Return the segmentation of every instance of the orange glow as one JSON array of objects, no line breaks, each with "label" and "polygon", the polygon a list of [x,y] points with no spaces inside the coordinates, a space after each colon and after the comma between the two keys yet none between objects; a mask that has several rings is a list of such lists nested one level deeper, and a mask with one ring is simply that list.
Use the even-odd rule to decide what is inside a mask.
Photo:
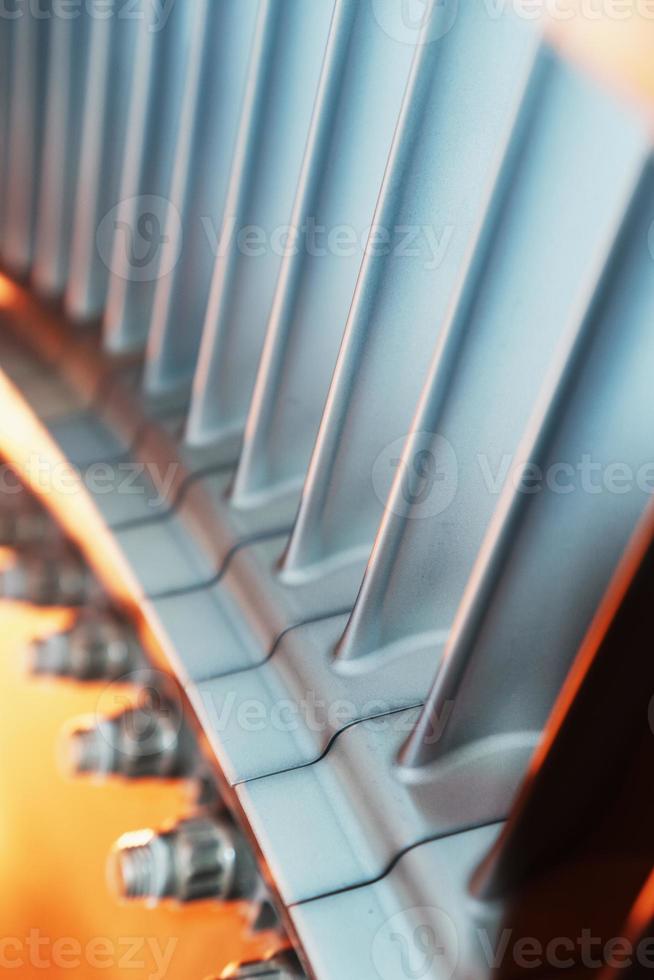
[{"label": "orange glow", "polygon": [[[0,871],[4,885],[0,907],[0,972],[12,969],[23,977],[39,977],[46,971],[56,978],[103,976],[107,980],[126,974],[158,980],[219,975],[227,963],[270,956],[281,946],[280,938],[274,933],[250,936],[243,905],[220,908],[212,901],[178,909],[167,904],[153,911],[141,905],[118,905],[106,887],[106,860],[113,843],[126,831],[168,824],[193,810],[189,787],[179,783],[70,780],[54,762],[61,731],[74,717],[97,713],[104,687],[27,679],[23,670],[25,648],[30,638],[66,625],[72,614],[65,610],[37,610],[0,602],[0,680],[4,694],[4,709],[0,716],[1,792],[3,804],[0,814]],[[133,618],[151,658],[166,670],[169,663],[143,615],[140,587],[80,478],[12,382],[0,371],[0,455],[35,493],[74,542],[112,598]],[[55,319],[22,288],[0,275],[0,310],[4,307],[18,328],[37,326],[39,348],[48,360],[61,354],[65,340]],[[97,368],[91,349],[77,349],[79,373],[87,382]],[[0,563],[12,562],[12,551],[0,549]]]},{"label": "orange glow", "polygon": [[625,934],[635,941],[639,939],[651,925],[654,920],[654,872],[653,870],[644,885],[634,905],[630,915]]},{"label": "orange glow", "polygon": [[[167,638],[143,616],[142,590],[88,492],[78,471],[69,462],[12,381],[0,369],[0,454],[53,515],[79,550],[113,601],[131,617],[152,659],[163,669],[168,667]],[[32,336],[46,361],[63,357],[74,375],[69,381],[78,394],[93,391],[104,369],[98,353],[67,336],[67,326],[22,287],[0,274],[0,309],[4,304],[18,335]]]},{"label": "orange glow", "polygon": [[[124,831],[165,823],[188,812],[187,789],[174,783],[129,785],[110,781],[101,785],[63,778],[53,761],[60,728],[73,716],[94,711],[101,689],[65,683],[31,681],[23,674],[23,651],[29,639],[65,625],[69,614],[64,610],[34,610],[14,604],[0,604],[0,681],[3,691],[3,710],[0,714],[0,874],[3,884],[0,900],[0,972],[13,972],[26,980],[42,977],[114,980],[125,975],[154,980],[194,980],[218,975],[228,962],[268,955],[279,941],[270,934],[247,940],[242,907],[219,908],[211,902],[184,908],[162,907],[151,911],[139,905],[117,905],[105,886],[105,860],[111,846]],[[134,962],[141,960],[144,968],[130,968],[127,959],[131,941]],[[23,964],[19,970],[12,966],[20,956]],[[171,957],[162,967],[160,957]],[[48,960],[50,969],[37,964]]]},{"label": "orange glow", "polygon": [[555,4],[544,5],[548,34],[564,57],[580,63],[584,68],[597,76],[611,89],[637,103],[651,121],[654,104],[654,60],[651,53],[654,48],[654,18],[649,5],[633,0],[558,0]]},{"label": "orange glow", "polygon": [[0,451],[26,485],[32,488],[58,521],[98,573],[108,591],[118,600],[127,601],[139,592],[138,586],[85,488],[79,473],[66,459],[57,445],[33,413],[18,390],[6,376],[0,372]]},{"label": "orange glow", "polygon": [[15,558],[15,554],[12,550],[8,548],[0,547],[0,571],[5,568],[10,567],[13,563]]},{"label": "orange glow", "polygon": [[572,705],[576,700],[605,636],[654,537],[654,509],[651,505],[645,512],[631,537],[605,594],[593,618],[577,655],[559,693],[545,727],[542,738],[532,756],[524,786],[521,792],[520,799],[527,795],[563,726]]},{"label": "orange glow", "polygon": [[165,670],[169,663],[161,649],[161,645],[143,616],[141,604],[142,591],[128,564],[87,491],[80,474],[68,461],[12,382],[0,370],[0,453],[27,486],[31,488],[76,545],[114,602],[131,616],[152,659]]},{"label": "orange glow", "polygon": [[0,308],[9,309],[13,307],[17,301],[19,291],[10,278],[0,273]]}]

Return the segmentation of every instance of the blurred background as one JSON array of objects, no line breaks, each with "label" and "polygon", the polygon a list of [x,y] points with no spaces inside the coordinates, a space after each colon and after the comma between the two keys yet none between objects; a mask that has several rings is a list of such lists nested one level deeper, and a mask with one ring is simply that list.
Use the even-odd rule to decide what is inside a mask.
[{"label": "blurred background", "polygon": [[0,688],[2,695],[0,723],[0,973],[12,973],[28,980],[48,974],[51,978],[133,977],[155,980],[218,976],[225,966],[236,959],[267,953],[271,939],[264,934],[244,946],[245,924],[240,907],[220,908],[208,901],[189,908],[160,907],[154,910],[138,905],[120,906],[104,883],[107,852],[125,829],[159,825],[185,812],[185,788],[177,782],[146,781],[131,786],[113,779],[102,784],[102,790],[90,780],[68,779],[56,762],[57,746],[63,726],[74,716],[93,713],[104,685],[47,684],[26,677],[26,651],[30,640],[66,624],[67,611],[40,609],[4,601],[0,605]]}]

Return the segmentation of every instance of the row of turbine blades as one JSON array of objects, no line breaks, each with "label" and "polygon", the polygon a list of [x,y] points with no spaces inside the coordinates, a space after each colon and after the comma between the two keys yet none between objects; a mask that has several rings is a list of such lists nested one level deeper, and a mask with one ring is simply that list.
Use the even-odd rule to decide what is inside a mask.
[{"label": "row of turbine blades", "polygon": [[[570,743],[553,740],[597,626],[601,605],[651,497],[653,248],[654,188],[650,131],[639,115],[549,49],[532,20],[482,4],[427,4],[420,34],[403,20],[391,0],[210,0],[176,3],[164,24],[116,18],[24,19],[2,27],[5,60],[2,258],[15,280],[6,288],[8,317],[22,307],[2,363],[85,482],[87,491],[138,584],[145,613],[165,645],[266,862],[317,978],[401,976],[402,935],[411,948],[421,925],[446,935],[443,923],[415,921],[415,909],[446,908],[478,973],[483,952],[464,940],[498,895],[503,910],[535,877],[542,859],[580,870],[579,836],[630,868],[608,904],[618,929],[652,862],[647,837],[617,820],[618,800],[630,814],[644,782],[628,758],[648,751],[647,668],[638,642],[623,653],[640,700],[632,718],[610,717],[623,776],[607,790],[586,755],[595,753],[599,732],[576,725]],[[565,744],[576,767],[558,817],[566,852],[528,816],[495,844],[501,823],[514,827],[531,785],[552,804]],[[467,906],[469,878],[493,844],[500,855],[474,913]],[[53,327],[37,335],[44,367],[26,366],[17,347],[46,316]],[[606,827],[594,827],[597,794],[612,801]],[[592,915],[592,880],[580,875],[580,907]],[[47,315],[15,279],[57,302]],[[546,744],[553,768],[533,769]],[[98,484],[97,464],[109,465],[109,481]],[[357,942],[342,940],[356,923]]]}]

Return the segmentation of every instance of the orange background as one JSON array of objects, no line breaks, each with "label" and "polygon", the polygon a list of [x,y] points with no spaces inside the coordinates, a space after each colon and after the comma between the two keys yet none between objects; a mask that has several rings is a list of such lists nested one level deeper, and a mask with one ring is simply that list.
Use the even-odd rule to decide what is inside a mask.
[{"label": "orange background", "polygon": [[[157,980],[194,980],[219,975],[226,963],[269,951],[274,937],[264,936],[248,942],[241,908],[220,909],[212,902],[182,908],[166,907],[151,910],[139,905],[118,905],[105,885],[105,860],[112,843],[125,831],[161,824],[187,812],[189,788],[178,784],[96,782],[69,779],[60,772],[56,759],[60,730],[72,717],[93,712],[103,686],[32,680],[25,675],[25,649],[31,635],[49,631],[68,615],[62,610],[36,610],[0,601],[0,689],[3,693],[0,714],[0,973],[28,979],[46,976],[55,978],[132,977]],[[164,955],[173,953],[165,971],[143,939]],[[141,948],[127,961],[130,938],[141,939]],[[30,949],[27,943],[32,929],[46,942]],[[56,940],[72,939],[73,945],[54,945]]]}]

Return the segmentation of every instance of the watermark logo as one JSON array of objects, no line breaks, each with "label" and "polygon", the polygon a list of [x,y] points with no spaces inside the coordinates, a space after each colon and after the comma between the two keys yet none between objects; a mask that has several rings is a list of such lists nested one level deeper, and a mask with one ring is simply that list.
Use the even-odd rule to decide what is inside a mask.
[{"label": "watermark logo", "polygon": [[458,961],[458,940],[457,931],[451,917],[441,909],[434,907],[417,907],[396,914],[385,922],[375,935],[371,952],[373,965],[380,980],[420,980],[437,975],[442,980],[449,980],[454,974]]},{"label": "watermark logo", "polygon": [[127,281],[150,282],[168,275],[175,267],[181,255],[183,240],[182,222],[179,212],[174,205],[163,197],[152,195],[142,195],[124,200],[109,211],[99,224],[96,237],[96,244],[99,256],[111,273]]},{"label": "watermark logo", "polygon": [[[183,723],[184,709],[180,694],[171,684],[167,675],[151,668],[142,668],[129,672],[106,686],[101,693],[96,706],[96,723],[102,736],[117,753],[143,758],[175,749]],[[137,692],[136,699],[125,692],[135,688]],[[105,719],[113,719],[113,723],[107,724]]]},{"label": "watermark logo", "polygon": [[635,965],[650,971],[654,965],[654,939],[648,935],[635,943],[626,937],[596,935],[591,927],[581,928],[577,935],[558,935],[545,932],[541,935],[527,935],[510,928],[498,930],[481,927],[468,933],[469,942],[465,951],[467,963],[463,963],[463,954],[454,922],[446,912],[436,907],[418,907],[399,912],[384,923],[375,935],[371,949],[372,963],[380,980],[425,980],[437,976],[442,980],[448,980],[456,973],[468,974],[485,968],[484,973],[527,971],[541,970],[546,967],[552,976],[557,971],[569,972],[579,967],[595,971],[608,967],[612,970],[627,969]]},{"label": "watermark logo", "polygon": [[412,519],[425,519],[438,515],[447,509],[455,497],[458,486],[458,467],[457,456],[451,443],[441,435],[420,431],[409,437],[401,437],[385,447],[375,460],[372,471],[372,484],[376,496],[383,506],[400,516]]},{"label": "watermark logo", "polygon": [[172,202],[155,195],[141,195],[122,200],[101,219],[96,236],[96,246],[101,259],[112,274],[130,281],[152,281],[170,274],[179,261],[185,244],[193,251],[206,251],[215,261],[231,254],[254,260],[269,256],[287,259],[303,254],[315,258],[332,257],[359,262],[365,257],[408,259],[430,272],[439,269],[446,260],[455,232],[455,226],[448,224],[438,227],[432,225],[400,224],[390,227],[377,224],[361,228],[346,224],[326,225],[310,214],[298,225],[286,224],[270,227],[252,224],[240,225],[235,215],[227,215],[220,223],[210,214],[185,214],[183,223],[181,214]]},{"label": "watermark logo", "polygon": [[382,29],[388,36],[397,42],[413,46],[429,44],[445,36],[454,26],[458,12],[459,0],[372,0],[372,6],[375,18]]},{"label": "watermark logo", "polygon": [[59,20],[70,22],[87,16],[90,20],[106,21],[113,19],[123,22],[143,22],[150,33],[157,33],[165,28],[177,0],[0,0],[0,20],[18,20],[24,17],[30,17],[38,21]]},{"label": "watermark logo", "polygon": [[[278,734],[293,735],[299,732],[309,732],[316,737],[315,741],[325,743],[335,734],[358,722],[363,728],[377,735],[381,732],[388,733],[397,739],[407,736],[414,730],[415,714],[412,709],[398,709],[394,699],[373,698],[359,701],[342,698],[325,698],[315,689],[307,689],[299,698],[258,698],[245,696],[245,690],[225,684],[202,687],[194,694],[200,698],[205,716],[211,719],[211,729],[217,733],[246,733],[250,736],[262,735],[268,740]],[[442,713],[442,721],[436,720],[434,726],[434,741],[440,736],[451,711],[447,706]]]},{"label": "watermark logo", "polygon": [[165,942],[157,937],[123,937],[113,938],[100,936],[92,937],[83,943],[74,936],[51,937],[37,928],[33,928],[26,936],[0,936],[0,971],[33,976],[38,972],[59,971],[83,971],[88,975],[88,970],[101,974],[133,971],[146,980],[162,980],[169,975],[178,942],[178,938],[166,938]]}]

